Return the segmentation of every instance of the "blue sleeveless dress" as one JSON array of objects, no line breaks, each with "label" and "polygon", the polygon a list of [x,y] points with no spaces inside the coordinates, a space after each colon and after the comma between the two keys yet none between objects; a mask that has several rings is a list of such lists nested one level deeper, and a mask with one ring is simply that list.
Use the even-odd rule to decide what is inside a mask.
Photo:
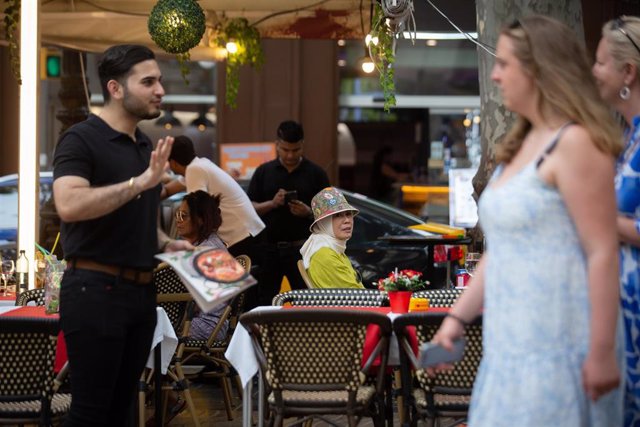
[{"label": "blue sleeveless dress", "polygon": [[[485,285],[483,331],[484,354],[473,391],[469,422],[469,427],[533,427],[554,426],[571,427],[594,426],[622,426],[622,386],[593,403],[584,393],[581,369],[588,350],[589,338],[590,305],[585,258],[576,228],[557,189],[548,185],[538,177],[537,169],[542,158],[532,162],[517,174],[496,188],[486,187],[479,202],[479,218],[486,237],[488,258],[485,267]],[[495,170],[492,183],[503,173],[502,165]],[[545,152],[550,152],[558,141],[556,137]]]},{"label": "blue sleeveless dress", "polygon": [[[626,243],[621,243],[620,251],[621,308],[624,316],[626,349],[626,371],[625,418],[624,427],[640,427],[640,248]],[[629,130],[630,134],[629,143],[619,160],[615,183],[618,209],[619,213],[635,219],[637,229],[640,225],[640,116],[635,116],[633,122],[633,127]]]}]

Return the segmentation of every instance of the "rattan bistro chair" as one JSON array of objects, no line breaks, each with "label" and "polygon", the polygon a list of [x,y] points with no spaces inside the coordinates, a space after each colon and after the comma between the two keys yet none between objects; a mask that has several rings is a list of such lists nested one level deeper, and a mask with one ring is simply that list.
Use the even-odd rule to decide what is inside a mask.
[{"label": "rattan bistro chair", "polygon": [[417,418],[431,421],[439,424],[440,418],[447,417],[455,420],[451,427],[465,421],[469,407],[474,380],[482,357],[482,320],[481,316],[466,328],[465,335],[467,342],[462,360],[454,364],[453,370],[447,371],[440,371],[433,377],[428,376],[425,370],[418,367],[418,363],[409,343],[407,327],[415,327],[418,345],[429,342],[437,331],[446,313],[434,313],[425,312],[405,314],[396,318],[393,323],[393,328],[399,344],[403,384],[411,384],[411,371],[415,369],[415,387],[402,387],[406,405],[411,407],[411,415],[412,425],[416,426]]},{"label": "rattan bistro chair", "polygon": [[[392,321],[385,315],[373,312],[338,309],[294,309],[248,312],[241,317],[241,323],[250,333],[255,352],[270,391],[267,400],[275,425],[280,427],[285,417],[304,417],[295,424],[303,422],[309,417],[321,417],[326,414],[346,415],[350,427],[354,427],[363,416],[372,417],[375,426],[383,426],[384,420],[383,385]],[[363,364],[363,346],[368,325],[377,325],[380,339],[372,352]],[[378,355],[382,363],[378,366],[375,385],[364,385],[364,379]]]},{"label": "rattan bistro chair", "polygon": [[297,267],[302,278],[304,282],[308,289],[314,289],[315,287],[314,283],[313,282],[309,276],[307,271],[305,267],[304,266],[303,260],[298,260],[297,263]]},{"label": "rattan bistro chair", "polygon": [[18,295],[15,305],[18,306],[26,306],[30,302],[34,302],[36,306],[43,306],[45,303],[44,297],[45,295],[45,288],[34,288],[36,289],[31,289],[23,292]]},{"label": "rattan bistro chair", "polygon": [[[154,272],[153,280],[157,291],[157,304],[164,309],[180,342],[188,333],[190,322],[189,312],[193,310],[193,299],[177,274],[168,264],[161,264]],[[185,379],[181,364],[175,361],[181,361],[183,345],[179,344],[167,372],[169,383],[161,388],[166,391],[173,390],[183,392],[188,408],[192,416],[195,426],[199,427],[199,422],[189,388],[189,382]],[[144,405],[146,392],[150,389],[149,385],[153,379],[153,371],[142,374],[139,386],[139,419],[140,425],[144,425],[145,411]]]},{"label": "rattan bistro chair", "polygon": [[0,317],[0,424],[9,424],[13,425],[27,423],[48,426],[60,420],[69,410],[71,402],[71,394],[56,393],[54,366],[59,330],[59,320],[55,318],[34,318]]},{"label": "rattan bistro chair", "polygon": [[277,306],[281,306],[287,304],[294,306],[343,306],[378,307],[389,306],[389,301],[386,293],[371,289],[354,289],[346,288],[324,289],[316,288],[314,289],[308,289],[292,290],[276,295],[273,299],[272,305]]},{"label": "rattan bistro chair", "polygon": [[[179,363],[183,364],[204,362],[216,369],[197,373],[193,376],[197,377],[212,378],[210,377],[220,378],[223,392],[223,396],[228,420],[233,420],[234,416],[232,401],[230,379],[234,378],[239,393],[241,398],[242,388],[239,377],[224,354],[227,349],[244,309],[246,291],[235,296],[223,312],[216,326],[207,340],[196,340],[188,337],[184,340],[183,357]],[[240,255],[235,258],[248,273],[251,269],[251,259],[246,255]],[[229,321],[227,331],[223,339],[218,339],[218,335],[225,322]]]}]

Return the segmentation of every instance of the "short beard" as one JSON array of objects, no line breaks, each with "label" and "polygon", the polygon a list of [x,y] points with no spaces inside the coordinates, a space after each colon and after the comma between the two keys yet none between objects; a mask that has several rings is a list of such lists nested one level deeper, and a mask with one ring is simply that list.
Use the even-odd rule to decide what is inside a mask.
[{"label": "short beard", "polygon": [[123,103],[123,108],[130,114],[134,116],[140,120],[144,120],[155,119],[161,115],[161,111],[150,112],[146,106],[139,103],[137,99],[132,98],[129,94],[128,88],[124,84],[123,87],[124,94]]}]

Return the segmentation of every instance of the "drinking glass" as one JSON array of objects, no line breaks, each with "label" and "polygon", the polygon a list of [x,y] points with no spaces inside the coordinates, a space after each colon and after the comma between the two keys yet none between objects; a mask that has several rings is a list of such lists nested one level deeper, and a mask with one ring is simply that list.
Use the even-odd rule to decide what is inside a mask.
[{"label": "drinking glass", "polygon": [[10,291],[8,283],[13,277],[15,269],[15,264],[13,260],[2,260],[0,266],[0,270],[3,287],[0,289],[0,293],[4,295],[5,294]]},{"label": "drinking glass", "polygon": [[466,254],[465,263],[465,267],[469,275],[473,276],[474,274],[481,257],[481,254],[476,252],[470,252]]}]

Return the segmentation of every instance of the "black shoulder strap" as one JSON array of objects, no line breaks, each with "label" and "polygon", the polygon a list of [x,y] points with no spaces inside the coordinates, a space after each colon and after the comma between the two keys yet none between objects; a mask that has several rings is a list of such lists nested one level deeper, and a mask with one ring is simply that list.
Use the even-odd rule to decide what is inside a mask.
[{"label": "black shoulder strap", "polygon": [[548,156],[556,147],[565,129],[574,123],[572,122],[568,122],[563,124],[559,130],[554,138],[543,152],[538,159],[536,163],[536,169],[540,167],[543,162]]}]

